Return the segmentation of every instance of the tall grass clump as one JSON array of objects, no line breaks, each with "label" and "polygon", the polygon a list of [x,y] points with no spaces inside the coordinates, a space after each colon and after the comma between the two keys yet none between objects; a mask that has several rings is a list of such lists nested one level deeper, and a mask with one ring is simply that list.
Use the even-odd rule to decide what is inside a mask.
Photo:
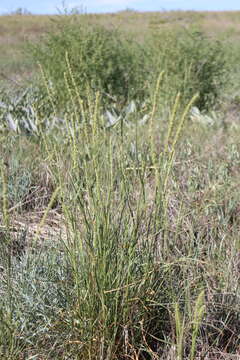
[{"label": "tall grass clump", "polygon": [[[188,112],[194,99],[188,105],[181,115],[177,115],[180,105],[180,96],[176,98],[169,122],[169,128],[165,137],[164,148],[158,155],[158,140],[157,132],[159,124],[155,121],[157,109],[157,93],[161,85],[162,73],[158,81],[149,119],[143,126],[136,115],[128,124],[120,122],[111,127],[106,126],[106,119],[101,113],[101,97],[99,93],[93,94],[86,106],[82,108],[82,116],[74,112],[71,117],[66,117],[68,143],[67,147],[56,144],[52,152],[48,136],[43,138],[45,150],[51,157],[51,171],[60,190],[61,203],[67,229],[67,237],[64,243],[65,253],[71,268],[74,290],[74,303],[68,316],[64,322],[65,329],[71,333],[71,344],[78,344],[79,358],[104,359],[123,359],[131,356],[137,359],[139,355],[144,358],[158,357],[162,353],[161,346],[170,335],[170,330],[164,326],[169,319],[168,303],[175,302],[178,296],[179,287],[173,284],[173,277],[178,267],[177,263],[168,264],[168,203],[169,199],[168,184],[172,171],[176,148]],[[201,284],[196,283],[193,296],[197,296],[201,289]],[[67,164],[62,163],[63,156],[69,159]],[[151,187],[145,180],[151,178]],[[88,119],[84,123],[78,119]],[[147,131],[148,137],[143,136]]]},{"label": "tall grass clump", "polygon": [[[64,74],[68,72],[65,58],[67,52],[72,71],[74,72],[75,83],[74,86],[77,86],[83,100],[87,99],[89,90],[100,91],[102,98],[102,102],[106,104],[111,103],[125,104],[129,99],[142,98],[146,92],[145,85],[146,78],[144,53],[143,49],[132,40],[125,37],[117,28],[108,29],[103,26],[95,24],[89,24],[84,16],[76,15],[61,17],[56,23],[54,28],[44,37],[43,41],[30,46],[30,51],[36,61],[39,62],[44,69],[46,76],[49,82],[54,83],[55,92],[54,97],[56,103],[60,108],[69,98],[69,92],[66,88],[66,83],[64,79]],[[74,85],[70,82],[71,90]]]},{"label": "tall grass clump", "polygon": [[165,84],[162,88],[161,96],[165,96],[168,99],[175,95],[179,90],[187,103],[195,93],[200,94],[195,104],[200,110],[208,110],[216,106],[221,99],[222,94],[228,80],[228,74],[227,59],[223,44],[217,40],[207,37],[203,32],[188,30],[177,27],[172,29],[161,29],[152,33],[150,44],[150,51],[153,62],[154,74],[157,69],[164,69],[165,73]]}]

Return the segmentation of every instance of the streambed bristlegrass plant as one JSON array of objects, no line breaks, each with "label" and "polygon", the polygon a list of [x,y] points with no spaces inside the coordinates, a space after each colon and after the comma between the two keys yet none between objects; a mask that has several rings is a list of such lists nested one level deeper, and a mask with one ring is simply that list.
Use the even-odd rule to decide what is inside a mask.
[{"label": "streambed bristlegrass plant", "polygon": [[[167,232],[168,182],[174,162],[174,153],[189,110],[196,98],[192,99],[180,117],[176,116],[181,95],[177,97],[171,116],[165,144],[160,151],[157,134],[158,126],[155,121],[157,110],[156,95],[153,101],[153,109],[148,122],[142,126],[135,120],[135,126],[130,128],[123,124],[109,128],[104,122],[105,120],[101,113],[99,93],[91,95],[84,107],[74,81],[74,76],[66,54],[68,72],[64,75],[74,111],[66,117],[68,148],[62,149],[58,146],[52,147],[53,157],[51,168],[60,189],[60,194],[68,235],[64,245],[72,270],[75,292],[75,303],[72,310],[72,317],[65,320],[73,334],[73,341],[80,341],[81,358],[112,359],[116,356],[129,356],[133,349],[148,354],[152,345],[146,343],[146,334],[153,337],[150,343],[154,341],[154,336],[159,336],[159,344],[163,341],[161,337],[162,327],[161,323],[168,315],[164,304],[167,300],[163,288],[172,266],[165,267],[164,261],[167,257],[167,238],[161,234]],[[62,176],[62,152],[67,150],[68,164],[64,180]],[[154,325],[155,309],[151,309],[151,303],[158,302],[158,326]],[[136,156],[130,160],[129,153],[129,143],[133,144]],[[149,190],[144,180],[148,176],[152,177],[153,188]],[[145,130],[151,135],[143,142],[138,134]],[[139,158],[143,146],[148,149],[148,156]],[[44,137],[47,152],[51,147],[50,138]],[[163,74],[160,74],[156,87],[158,93]]]}]

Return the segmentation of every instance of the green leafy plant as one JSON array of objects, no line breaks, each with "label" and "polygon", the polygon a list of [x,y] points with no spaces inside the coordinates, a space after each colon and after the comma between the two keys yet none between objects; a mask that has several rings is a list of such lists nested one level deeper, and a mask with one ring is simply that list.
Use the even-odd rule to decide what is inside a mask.
[{"label": "green leafy plant", "polygon": [[183,96],[186,102],[196,93],[200,94],[195,104],[200,110],[208,110],[216,106],[221,97],[222,91],[228,80],[227,65],[227,59],[225,54],[223,45],[219,42],[209,38],[201,32],[195,31],[188,31],[178,28],[174,30],[163,30],[153,33],[151,54],[154,61],[152,66],[159,71],[165,70],[165,83],[162,87],[162,91],[167,99],[179,91]]},{"label": "green leafy plant", "polygon": [[[125,103],[130,99],[141,98],[146,94],[145,84],[146,80],[144,50],[132,40],[126,38],[116,29],[108,29],[99,25],[90,25],[85,22],[82,23],[73,16],[61,19],[57,24],[57,29],[47,35],[42,42],[30,47],[35,60],[39,62],[43,67],[47,80],[53,82],[56,89],[54,99],[58,105],[64,103],[69,99],[69,95],[64,78],[68,72],[68,65],[66,62],[66,52],[68,57],[68,61],[74,74],[75,83],[83,99],[87,99],[88,95],[89,89],[100,92],[105,103],[113,102],[118,104]],[[72,90],[72,86],[70,82],[70,90]]]}]

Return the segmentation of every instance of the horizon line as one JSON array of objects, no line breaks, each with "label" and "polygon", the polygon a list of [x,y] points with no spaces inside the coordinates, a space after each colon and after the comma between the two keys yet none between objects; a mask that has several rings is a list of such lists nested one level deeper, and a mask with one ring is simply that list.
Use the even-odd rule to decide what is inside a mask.
[{"label": "horizon line", "polygon": [[144,14],[145,13],[155,13],[178,12],[196,12],[203,13],[201,12],[212,13],[235,12],[240,12],[240,8],[238,9],[213,10],[205,9],[207,10],[201,9],[202,10],[196,9],[180,9],[182,8],[176,9],[170,9],[150,10],[146,10],[128,9],[128,8],[120,10],[112,11],[99,11],[93,12],[95,11],[88,12],[87,10],[81,11],[77,8],[64,9],[62,12],[57,7],[56,12],[42,13],[44,12],[32,12],[26,8],[22,7],[19,7],[11,11],[0,12],[0,16],[5,16],[18,15],[20,16],[41,15],[45,16],[56,15],[102,15],[113,14],[124,13],[124,12]]}]

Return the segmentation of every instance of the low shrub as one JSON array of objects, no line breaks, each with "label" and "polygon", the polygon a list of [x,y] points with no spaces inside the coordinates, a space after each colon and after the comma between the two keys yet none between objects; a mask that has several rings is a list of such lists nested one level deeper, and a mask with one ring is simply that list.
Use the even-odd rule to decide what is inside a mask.
[{"label": "low shrub", "polygon": [[[105,104],[111,102],[125,103],[130,99],[143,98],[146,90],[144,85],[146,80],[145,61],[142,48],[132,40],[126,38],[116,29],[107,29],[98,25],[91,25],[80,22],[81,16],[73,16],[61,17],[56,25],[56,29],[48,34],[40,43],[30,46],[30,51],[36,61],[39,62],[44,70],[47,80],[54,83],[55,91],[54,97],[57,105],[64,104],[69,100],[69,90],[66,85],[66,80],[70,88],[76,94],[76,89],[83,99],[88,97],[89,89],[96,91],[100,91]],[[69,66],[74,74],[74,81],[65,77],[69,77]]]},{"label": "low shrub", "polygon": [[152,61],[153,75],[158,72],[165,70],[165,83],[162,87],[161,97],[163,95],[168,99],[180,91],[186,103],[194,94],[198,93],[199,95],[196,105],[200,110],[208,110],[213,107],[219,102],[222,91],[228,80],[227,73],[227,63],[225,54],[223,44],[206,36],[202,32],[192,31],[192,32],[177,28],[177,29],[155,31],[152,35],[149,47]]}]

